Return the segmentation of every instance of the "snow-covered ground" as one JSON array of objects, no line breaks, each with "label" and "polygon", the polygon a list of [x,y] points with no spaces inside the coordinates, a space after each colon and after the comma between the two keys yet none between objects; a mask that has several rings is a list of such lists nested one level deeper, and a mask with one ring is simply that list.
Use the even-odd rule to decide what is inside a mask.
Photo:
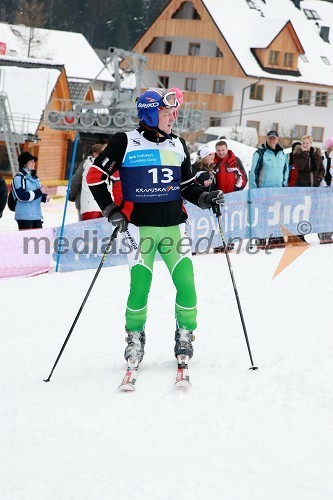
[{"label": "snow-covered ground", "polygon": [[[94,270],[45,274],[33,278],[2,280],[0,286],[2,319],[0,360],[1,464],[0,500],[169,500],[185,497],[192,500],[331,500],[333,496],[333,424],[332,415],[333,345],[331,312],[333,271],[331,246],[319,246],[314,238],[309,250],[276,278],[271,280],[284,250],[248,255],[244,251],[231,257],[257,371],[248,371],[250,364],[225,256],[220,254],[194,257],[199,309],[194,355],[190,368],[193,387],[189,393],[177,393],[173,386],[176,369],[173,353],[174,320],[173,315],[174,289],[163,262],[156,262],[147,322],[147,348],[134,393],[120,393],[116,390],[124,373],[124,311],[129,285],[129,274],[126,266],[103,268],[49,384],[43,382],[49,373],[94,275]],[[61,211],[53,212],[54,225],[61,225]],[[44,209],[46,225],[51,220]],[[6,226],[7,212],[0,223]]]},{"label": "snow-covered ground", "polygon": [[[42,227],[47,228],[61,226],[63,213],[65,204],[65,196],[51,198],[49,202],[41,205],[44,222]],[[0,220],[0,231],[17,231],[18,227],[14,218],[16,213],[9,211],[8,207],[6,207]],[[66,224],[77,222],[78,220],[77,210],[75,208],[75,204],[68,201],[65,220]]]}]

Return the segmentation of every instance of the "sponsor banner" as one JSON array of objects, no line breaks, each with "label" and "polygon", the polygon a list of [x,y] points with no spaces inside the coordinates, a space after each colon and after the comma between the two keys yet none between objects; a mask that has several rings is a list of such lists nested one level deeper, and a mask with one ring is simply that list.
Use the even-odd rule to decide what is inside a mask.
[{"label": "sponsor banner", "polygon": [[21,277],[33,276],[41,273],[48,272],[50,266],[53,247],[54,228],[41,229],[11,232],[6,232],[0,233],[0,278]]},{"label": "sponsor banner", "polygon": [[[226,203],[222,210],[222,222],[227,240],[238,237],[243,239],[282,236],[280,224],[284,225],[288,230],[295,234],[306,234],[333,231],[333,189],[325,188],[263,188],[225,194]],[[97,268],[113,230],[113,226],[104,219],[97,219],[65,226],[63,241],[59,242],[60,228],[56,228],[55,241],[55,252],[52,258],[56,261],[57,257],[56,252],[60,251],[59,271],[70,271],[78,269]],[[185,203],[189,218],[186,228],[188,242],[184,243],[195,253],[204,253],[222,244],[216,216],[209,210],[203,210],[189,203]],[[105,261],[105,266],[123,265],[127,263],[127,254],[131,251],[123,233],[119,234],[113,245],[112,251]]]},{"label": "sponsor banner", "polygon": [[[255,237],[282,236],[280,224],[284,225],[289,231],[295,234],[306,234],[333,231],[333,189],[327,188],[312,188],[267,188],[255,189],[232,193],[226,195],[226,207],[223,214],[224,227],[228,237],[239,236],[246,238]],[[304,221],[308,224],[302,230],[301,226]]]},{"label": "sponsor banner", "polygon": [[[61,227],[56,228],[54,243],[53,261],[57,262],[58,252],[60,255],[58,271],[70,271],[83,269],[96,268],[99,266],[102,256],[106,249],[114,228],[105,218],[100,218],[76,223],[65,226],[62,238],[60,238]],[[114,241],[110,253],[105,260],[104,267],[126,264],[127,260],[126,253],[130,249],[124,245],[124,239],[120,233]]]}]

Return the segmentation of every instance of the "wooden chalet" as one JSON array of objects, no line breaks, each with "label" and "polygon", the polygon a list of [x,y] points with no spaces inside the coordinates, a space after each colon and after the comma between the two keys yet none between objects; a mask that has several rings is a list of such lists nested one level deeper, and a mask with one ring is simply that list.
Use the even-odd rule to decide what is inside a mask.
[{"label": "wooden chalet", "polygon": [[204,128],[212,125],[256,127],[261,140],[272,127],[278,129],[283,136],[298,140],[305,133],[312,134],[316,143],[322,144],[326,135],[332,135],[330,94],[333,89],[333,51],[332,47],[333,5],[312,0],[302,1],[288,0],[211,0],[170,0],[147,30],[131,49],[146,56],[148,68],[142,79],[148,87],[178,87],[183,90],[185,103],[189,103],[205,117]]}]

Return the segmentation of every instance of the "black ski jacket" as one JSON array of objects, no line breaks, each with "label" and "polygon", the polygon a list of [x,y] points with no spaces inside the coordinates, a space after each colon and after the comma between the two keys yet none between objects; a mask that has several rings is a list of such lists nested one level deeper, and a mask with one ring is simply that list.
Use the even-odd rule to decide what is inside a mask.
[{"label": "black ski jacket", "polygon": [[[154,226],[163,227],[177,225],[186,221],[188,217],[183,202],[182,197],[192,203],[198,206],[198,199],[204,190],[196,181],[195,177],[192,172],[190,158],[184,139],[179,138],[184,149],[185,158],[180,166],[181,170],[181,177],[180,182],[181,198],[171,201],[163,201],[154,203],[136,202],[128,201],[125,194],[121,204],[120,209],[130,222],[137,226]],[[94,163],[90,168],[87,175],[87,181],[90,189],[94,197],[102,211],[112,202],[112,197],[105,182],[106,178],[111,176],[115,171],[119,170],[123,193],[126,192],[126,186],[122,183],[126,182],[125,175],[122,176],[123,163],[128,141],[126,133],[120,132],[112,136],[105,150],[95,159]],[[170,139],[161,137],[153,130],[149,129],[144,125],[141,122],[138,131],[145,139],[158,145]],[[176,139],[177,135],[171,134],[171,139]]]}]

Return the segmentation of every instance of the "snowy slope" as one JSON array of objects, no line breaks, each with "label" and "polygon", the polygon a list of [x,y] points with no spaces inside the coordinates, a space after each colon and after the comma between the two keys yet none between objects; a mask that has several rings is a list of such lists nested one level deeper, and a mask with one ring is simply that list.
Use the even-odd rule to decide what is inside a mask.
[{"label": "snowy slope", "polygon": [[333,249],[329,246],[319,246],[314,238],[311,248],[277,278],[271,279],[284,250],[275,250],[270,254],[247,255],[244,251],[231,257],[257,370],[248,371],[250,364],[225,257],[221,254],[194,257],[199,308],[194,357],[191,363],[192,391],[186,394],[174,391],[175,363],[173,356],[173,313],[174,289],[163,262],[157,262],[150,299],[146,354],[134,393],[117,393],[125,368],[123,320],[130,276],[126,266],[103,269],[49,385],[42,381],[49,373],[94,275],[94,270],[60,274],[51,273],[33,278],[0,281],[2,315],[0,367],[1,432],[1,500],[171,500],[182,497],[198,500],[331,500],[333,496],[333,438],[332,409],[333,347],[331,314],[333,268],[329,264]]}]

